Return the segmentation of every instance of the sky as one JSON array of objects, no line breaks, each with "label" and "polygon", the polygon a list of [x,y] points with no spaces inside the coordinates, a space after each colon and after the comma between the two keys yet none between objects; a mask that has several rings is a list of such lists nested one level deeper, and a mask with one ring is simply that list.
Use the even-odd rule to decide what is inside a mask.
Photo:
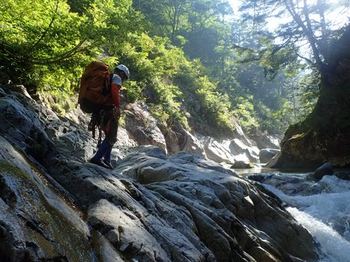
[{"label": "sky", "polygon": [[230,0],[230,3],[233,9],[234,13],[237,13],[238,11],[239,6],[239,2],[242,2],[239,0]]}]

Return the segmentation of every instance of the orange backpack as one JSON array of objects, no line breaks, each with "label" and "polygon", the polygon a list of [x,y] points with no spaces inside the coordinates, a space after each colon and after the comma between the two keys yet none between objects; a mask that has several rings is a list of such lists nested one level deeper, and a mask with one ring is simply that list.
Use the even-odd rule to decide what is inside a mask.
[{"label": "orange backpack", "polygon": [[89,64],[85,69],[80,81],[80,88],[78,102],[82,111],[88,113],[92,113],[97,111],[103,106],[107,106],[113,104],[112,98],[110,93],[111,83],[111,79],[112,75],[109,70],[108,66],[102,62],[98,61],[94,61]]}]

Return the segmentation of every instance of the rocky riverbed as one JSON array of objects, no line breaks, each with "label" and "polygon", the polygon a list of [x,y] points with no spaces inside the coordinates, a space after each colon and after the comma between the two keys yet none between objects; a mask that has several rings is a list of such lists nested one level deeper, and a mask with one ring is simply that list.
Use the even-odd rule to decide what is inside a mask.
[{"label": "rocky riverbed", "polygon": [[256,182],[240,177],[233,171],[200,156],[184,152],[171,155],[166,154],[167,147],[145,146],[139,147],[137,141],[128,138],[133,135],[123,129],[119,134],[120,140],[114,154],[119,156],[115,163],[116,167],[113,172],[85,162],[93,153],[95,142],[84,128],[84,118],[79,124],[66,118],[62,118],[25,95],[13,92],[6,86],[0,89],[0,215],[0,261],[229,261],[316,261],[318,257],[315,241],[307,230],[300,225],[284,208],[281,201]]}]

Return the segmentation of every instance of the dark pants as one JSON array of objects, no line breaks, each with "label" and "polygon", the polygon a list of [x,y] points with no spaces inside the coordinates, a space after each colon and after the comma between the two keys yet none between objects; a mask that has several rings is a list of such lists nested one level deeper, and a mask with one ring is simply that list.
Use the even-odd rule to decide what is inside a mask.
[{"label": "dark pants", "polygon": [[101,128],[104,132],[105,134],[105,138],[112,147],[117,141],[117,136],[119,119],[119,115],[114,107],[113,108],[107,109],[102,109],[101,114]]},{"label": "dark pants", "polygon": [[111,157],[112,146],[116,143],[117,139],[117,135],[119,118],[119,114],[115,108],[116,107],[103,107],[93,113],[92,118],[104,132],[105,138],[102,143],[98,145],[98,150],[92,159],[98,162],[103,158],[105,162],[110,163]]},{"label": "dark pants", "polygon": [[91,127],[89,125],[89,130],[93,131],[93,137],[94,135],[95,126],[100,127],[104,132],[107,140],[109,144],[113,146],[117,140],[117,136],[119,117],[118,113],[113,105],[98,105],[86,99],[81,99],[80,106],[83,112],[92,113],[92,115],[90,123]]}]

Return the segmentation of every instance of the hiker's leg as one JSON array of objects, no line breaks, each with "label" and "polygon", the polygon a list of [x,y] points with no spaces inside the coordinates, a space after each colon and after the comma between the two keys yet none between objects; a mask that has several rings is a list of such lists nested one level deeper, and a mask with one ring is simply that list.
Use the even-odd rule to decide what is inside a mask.
[{"label": "hiker's leg", "polygon": [[109,146],[104,155],[104,159],[107,164],[110,164],[111,158],[111,152],[114,144],[116,143],[117,139],[118,124],[119,120],[119,116],[115,110],[113,109],[110,113],[109,131],[107,134],[106,132],[106,139],[108,142]]},{"label": "hiker's leg", "polygon": [[96,153],[89,161],[91,163],[101,166],[105,168],[112,168],[110,164],[105,164],[102,158],[106,153],[109,149],[109,144],[107,140],[105,138],[104,140],[99,147],[97,152]]},{"label": "hiker's leg", "polygon": [[[90,125],[92,125],[93,131],[93,138],[95,138],[95,131],[96,127],[98,127],[100,131],[101,120],[101,116],[103,113],[104,112],[103,109],[99,109],[92,113],[91,120],[89,124]],[[107,149],[107,145],[108,145],[107,141],[103,141],[101,144],[101,138],[99,134],[99,139],[97,147],[98,150],[92,158],[92,160],[99,161],[101,160]]]},{"label": "hiker's leg", "polygon": [[99,147],[97,151],[93,157],[92,160],[100,161],[102,158],[106,153],[106,151],[110,150],[109,149],[109,143],[106,138],[105,138]]}]

